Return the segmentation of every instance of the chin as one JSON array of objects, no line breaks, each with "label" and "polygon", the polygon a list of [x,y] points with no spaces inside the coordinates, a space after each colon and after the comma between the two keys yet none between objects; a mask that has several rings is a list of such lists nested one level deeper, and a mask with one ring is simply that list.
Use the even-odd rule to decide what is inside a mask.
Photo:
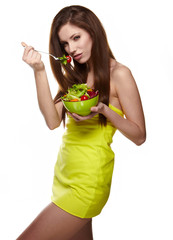
[{"label": "chin", "polygon": [[85,64],[87,61],[80,59],[82,60],[74,60],[80,64]]},{"label": "chin", "polygon": [[84,64],[88,62],[90,58],[85,58],[87,57],[83,58],[79,59],[81,60],[76,61],[81,64]]},{"label": "chin", "polygon": [[86,61],[82,60],[78,62],[81,64],[84,64],[88,62]]}]

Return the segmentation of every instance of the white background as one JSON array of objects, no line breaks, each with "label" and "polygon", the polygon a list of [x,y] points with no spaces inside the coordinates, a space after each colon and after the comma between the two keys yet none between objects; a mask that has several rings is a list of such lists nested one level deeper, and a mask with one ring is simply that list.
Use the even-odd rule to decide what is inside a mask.
[{"label": "white background", "polygon": [[[48,51],[49,32],[52,19],[61,8],[73,4],[83,5],[91,9],[101,20],[107,33],[110,46],[117,60],[130,68],[137,83],[141,96],[146,120],[147,134],[147,141],[141,146],[136,146],[118,132],[115,134],[112,146],[116,156],[110,197],[101,214],[93,219],[93,228],[94,240],[125,240],[129,239],[138,240],[151,240],[156,239],[173,240],[173,201],[172,186],[173,180],[172,125],[173,121],[172,108],[173,74],[172,70],[173,58],[172,14],[171,1],[149,0],[142,1],[138,0],[98,1],[88,0],[68,1],[34,1],[6,0],[0,7],[0,60],[1,67],[0,90],[0,107],[1,111],[0,128],[0,239],[7,240],[15,239],[36,216],[50,201],[54,165],[56,161],[58,150],[63,132],[63,126],[53,131],[48,129],[38,107],[35,84],[32,69],[22,61],[23,48],[20,44],[22,40],[40,50]],[[55,96],[58,86],[51,72],[47,54],[41,57],[45,63],[53,97]]]}]

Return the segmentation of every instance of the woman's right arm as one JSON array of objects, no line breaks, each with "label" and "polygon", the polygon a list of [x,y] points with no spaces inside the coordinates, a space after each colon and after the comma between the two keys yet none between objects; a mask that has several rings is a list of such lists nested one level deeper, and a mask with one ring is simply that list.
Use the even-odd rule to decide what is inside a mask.
[{"label": "woman's right arm", "polygon": [[47,126],[52,130],[60,126],[62,119],[62,112],[63,104],[64,103],[60,102],[55,105],[51,95],[50,89],[48,81],[47,76],[43,62],[41,60],[41,55],[36,51],[34,51],[33,47],[29,46],[28,47],[25,43],[21,43],[25,48],[23,56],[23,61],[30,65],[33,69],[35,78],[37,93],[38,102],[40,110],[42,113],[45,119]]}]

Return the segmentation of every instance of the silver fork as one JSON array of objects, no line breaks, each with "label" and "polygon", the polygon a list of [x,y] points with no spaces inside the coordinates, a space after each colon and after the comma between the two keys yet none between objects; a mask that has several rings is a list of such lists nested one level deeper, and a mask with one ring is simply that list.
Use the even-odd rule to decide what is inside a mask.
[{"label": "silver fork", "polygon": [[56,57],[53,55],[49,53],[38,50],[34,49],[36,51],[40,53],[48,54],[49,55],[55,59],[56,60],[62,61],[61,60],[61,59],[57,57]]},{"label": "silver fork", "polygon": [[[56,57],[53,55],[49,53],[42,51],[34,49],[36,51],[40,53],[48,54],[49,55],[55,59],[55,60],[60,61],[65,60],[61,57]],[[21,45],[25,48],[27,46]]]},{"label": "silver fork", "polygon": [[[55,56],[49,53],[42,51],[34,49],[36,51],[40,53],[48,54],[49,55],[55,59],[56,60],[62,61],[60,60],[63,60],[58,57],[55,57]],[[24,46],[23,46],[24,48],[26,47]]]}]

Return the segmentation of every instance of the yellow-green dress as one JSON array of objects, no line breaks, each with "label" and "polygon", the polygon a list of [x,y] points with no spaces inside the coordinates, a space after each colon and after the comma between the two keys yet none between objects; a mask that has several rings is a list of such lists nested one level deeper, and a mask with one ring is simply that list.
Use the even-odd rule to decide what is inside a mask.
[{"label": "yellow-green dress", "polygon": [[[114,165],[114,153],[111,148],[112,139],[116,129],[109,120],[106,127],[101,127],[98,122],[98,114],[88,120],[77,122],[70,116],[68,116],[68,120],[66,124],[66,130],[63,135],[62,140],[54,170],[54,175],[52,191],[53,193],[51,198],[52,202],[70,214],[83,218],[92,218],[100,213],[107,201],[110,193],[110,190]],[[123,117],[123,112],[110,104],[109,107],[114,111]]]}]

